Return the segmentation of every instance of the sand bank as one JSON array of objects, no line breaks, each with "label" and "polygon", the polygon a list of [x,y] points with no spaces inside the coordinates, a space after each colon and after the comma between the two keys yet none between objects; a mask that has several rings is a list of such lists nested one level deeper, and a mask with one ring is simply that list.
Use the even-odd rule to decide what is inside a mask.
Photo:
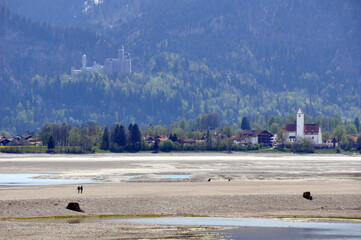
[{"label": "sand bank", "polygon": [[[0,155],[0,173],[53,173],[47,177],[67,179],[87,179],[96,180],[101,183],[84,185],[84,194],[78,194],[74,185],[37,186],[19,187],[0,187],[0,217],[78,216],[103,215],[133,215],[148,214],[178,216],[190,215],[203,216],[236,217],[318,216],[331,217],[350,217],[361,218],[361,155],[352,156],[340,155],[245,154],[203,154],[147,154],[73,155]],[[185,227],[150,226],[125,223],[87,223],[77,224],[0,221],[0,234],[6,239],[98,239],[182,237],[188,238],[205,236]],[[65,209],[67,202],[79,202],[84,214]],[[160,177],[159,174],[188,174],[192,177],[185,179],[168,179]],[[303,191],[311,191],[314,198],[311,202],[302,197]],[[129,174],[133,177],[123,177]]]}]

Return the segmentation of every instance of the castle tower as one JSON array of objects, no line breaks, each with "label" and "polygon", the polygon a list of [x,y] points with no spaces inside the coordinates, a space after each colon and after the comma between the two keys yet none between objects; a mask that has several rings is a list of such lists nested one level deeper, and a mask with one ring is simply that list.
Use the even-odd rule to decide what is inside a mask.
[{"label": "castle tower", "polygon": [[124,47],[123,45],[121,49],[119,49],[119,60],[122,61],[125,59],[125,52]]},{"label": "castle tower", "polygon": [[296,135],[297,139],[299,140],[304,137],[304,114],[300,108],[297,113]]},{"label": "castle tower", "polygon": [[82,69],[85,70],[87,61],[86,57],[87,58],[85,54],[84,54],[82,58]]},{"label": "castle tower", "polygon": [[129,52],[128,56],[128,60],[127,58],[128,64],[128,69],[127,67],[128,73],[132,73],[132,68],[130,54]]}]

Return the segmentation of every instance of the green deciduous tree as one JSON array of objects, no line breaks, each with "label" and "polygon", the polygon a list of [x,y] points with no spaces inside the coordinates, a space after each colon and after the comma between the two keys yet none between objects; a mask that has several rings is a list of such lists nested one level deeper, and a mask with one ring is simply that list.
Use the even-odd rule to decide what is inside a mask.
[{"label": "green deciduous tree", "polygon": [[226,125],[222,130],[223,135],[224,134],[229,138],[233,136],[233,129],[230,125]]},{"label": "green deciduous tree", "polygon": [[274,134],[278,132],[280,129],[281,131],[281,128],[279,124],[275,122],[270,126],[270,132]]},{"label": "green deciduous tree", "polygon": [[188,127],[188,125],[184,117],[183,117],[179,123],[179,127],[184,131],[186,131]]},{"label": "green deciduous tree", "polygon": [[350,146],[350,142],[349,139],[346,135],[342,135],[341,138],[340,144],[342,149],[347,150],[349,150]]},{"label": "green deciduous tree", "polygon": [[173,150],[174,149],[173,144],[174,143],[170,140],[165,140],[167,141],[162,142],[161,146],[161,150],[165,152],[168,152]]},{"label": "green deciduous tree", "polygon": [[200,126],[201,130],[213,130],[218,128],[219,126],[220,128],[221,122],[220,117],[218,113],[207,113],[209,114],[205,114],[201,117],[201,121]]},{"label": "green deciduous tree", "polygon": [[50,124],[45,124],[45,126],[44,124],[40,130],[40,137],[43,143],[43,145],[46,145],[49,141],[51,135],[52,137],[52,125]]},{"label": "green deciduous tree", "polygon": [[208,129],[207,134],[206,139],[207,137],[206,142],[206,144],[207,150],[211,150],[212,148],[212,135],[211,135],[209,130]]},{"label": "green deciduous tree", "polygon": [[185,132],[182,128],[176,128],[172,130],[172,133],[177,135],[178,138],[182,138],[185,137],[186,133]]},{"label": "green deciduous tree", "polygon": [[70,146],[80,146],[81,140],[81,135],[80,130],[78,126],[76,126],[72,128],[69,132],[68,142]]},{"label": "green deciduous tree", "polygon": [[346,136],[347,132],[346,127],[343,125],[336,125],[338,126],[334,129],[333,134],[336,138],[339,143],[340,143],[343,136]]},{"label": "green deciduous tree", "polygon": [[349,124],[346,126],[346,130],[348,134],[356,134],[357,132],[357,127],[353,124]]},{"label": "green deciduous tree", "polygon": [[360,132],[361,131],[360,126],[360,121],[358,117],[356,117],[354,121],[354,125],[356,126],[357,132]]},{"label": "green deciduous tree", "polygon": [[331,136],[329,132],[325,131],[326,132],[322,132],[322,141],[325,142],[330,139],[330,135]]},{"label": "green deciduous tree", "polygon": [[306,153],[312,153],[314,152],[314,148],[312,142],[308,139],[303,137],[299,143],[293,143],[291,146],[291,148],[293,152]]}]

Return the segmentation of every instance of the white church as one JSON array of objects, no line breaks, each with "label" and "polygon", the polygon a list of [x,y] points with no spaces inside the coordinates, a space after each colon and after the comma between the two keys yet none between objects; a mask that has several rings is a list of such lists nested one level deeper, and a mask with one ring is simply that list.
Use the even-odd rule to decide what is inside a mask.
[{"label": "white church", "polygon": [[305,138],[309,139],[312,143],[317,144],[322,144],[322,135],[321,128],[319,124],[305,124],[304,121],[304,114],[300,108],[297,113],[297,120],[296,124],[286,124],[284,130],[288,132],[288,136],[289,136],[288,140],[290,143],[299,141],[303,138]]}]

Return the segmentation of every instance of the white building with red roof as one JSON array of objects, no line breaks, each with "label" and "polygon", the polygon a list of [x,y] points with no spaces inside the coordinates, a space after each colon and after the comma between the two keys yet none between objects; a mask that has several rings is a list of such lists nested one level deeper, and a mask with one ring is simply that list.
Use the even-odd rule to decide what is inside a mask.
[{"label": "white building with red roof", "polygon": [[240,133],[239,133],[234,136],[233,137],[234,142],[239,145],[244,145],[253,144],[251,145],[259,144],[267,146],[271,146],[272,144],[272,140],[273,134],[272,134],[265,130],[246,130]]},{"label": "white building with red roof", "polygon": [[288,137],[289,142],[294,142],[299,141],[303,138],[307,138],[308,139],[315,144],[322,144],[322,135],[321,128],[319,124],[305,124],[304,121],[304,114],[300,108],[297,113],[297,119],[296,124],[286,124],[284,130],[288,132],[289,139]]}]

